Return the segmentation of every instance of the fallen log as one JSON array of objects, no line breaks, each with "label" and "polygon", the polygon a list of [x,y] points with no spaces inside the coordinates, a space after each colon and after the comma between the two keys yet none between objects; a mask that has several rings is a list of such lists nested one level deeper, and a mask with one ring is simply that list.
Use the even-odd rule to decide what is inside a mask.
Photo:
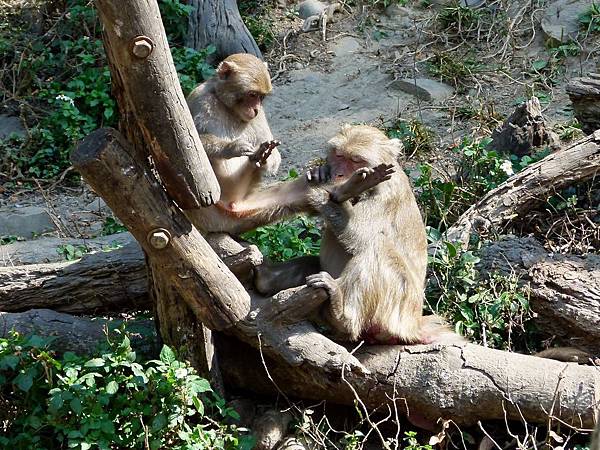
[{"label": "fallen log", "polygon": [[0,312],[0,337],[7,337],[12,330],[24,335],[34,334],[44,338],[52,338],[51,348],[58,352],[71,351],[80,354],[89,354],[96,350],[99,345],[106,342],[107,332],[110,336],[114,335],[113,331],[126,323],[126,328],[133,348],[148,358],[155,358],[160,350],[155,328],[151,320],[145,319],[136,319],[132,321],[126,321],[119,319],[113,319],[78,317],[46,309],[36,309],[21,313],[12,313]]},{"label": "fallen log", "polygon": [[533,207],[545,201],[551,196],[567,186],[593,178],[600,172],[600,130],[566,148],[551,154],[540,161],[527,167],[488,193],[478,202],[467,210],[446,232],[446,240],[459,243],[466,247],[473,232],[483,236],[491,231],[501,235],[502,228],[515,219],[527,213]]},{"label": "fallen log", "polygon": [[117,312],[135,309],[140,310],[152,309],[148,299],[147,278],[143,253],[137,243],[132,243],[111,252],[101,252],[85,255],[81,260],[0,268],[0,311],[9,312],[25,311],[29,309],[44,308],[75,314],[91,314],[103,312]]},{"label": "fallen log", "polygon": [[566,87],[566,91],[572,103],[574,116],[578,119],[584,132],[589,133],[600,128],[600,74],[596,73],[592,73],[587,77],[573,78]]},{"label": "fallen log", "polygon": [[99,251],[107,251],[115,247],[121,247],[131,243],[136,243],[135,239],[127,232],[89,239],[46,237],[42,239],[15,242],[11,244],[0,246],[0,267],[6,267],[30,264],[40,264],[65,261],[65,256],[57,250],[62,246],[71,245],[75,247],[83,247],[86,253],[91,253]]},{"label": "fallen log", "polygon": [[527,285],[530,293],[530,306],[537,315],[536,321],[541,334],[556,338],[556,343],[584,350],[596,356],[600,355],[600,255],[589,254],[584,257],[549,253],[532,237],[519,238],[509,237],[494,243],[484,248],[478,268],[483,274],[495,271],[508,275],[515,273],[522,282]]}]

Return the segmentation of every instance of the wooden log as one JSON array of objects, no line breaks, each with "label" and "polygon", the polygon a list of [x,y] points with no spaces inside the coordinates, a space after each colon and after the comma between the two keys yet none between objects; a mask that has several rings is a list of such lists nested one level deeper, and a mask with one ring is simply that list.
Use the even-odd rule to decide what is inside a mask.
[{"label": "wooden log", "polygon": [[152,309],[148,298],[146,269],[142,251],[137,243],[131,243],[122,248],[109,252],[101,252],[85,255],[81,260],[0,268],[0,311],[11,312],[25,311],[29,309],[44,308],[74,314],[91,314],[103,312],[113,312]]},{"label": "wooden log", "polygon": [[264,394],[284,393],[292,397],[352,405],[358,396],[369,409],[393,407],[394,399],[400,414],[414,414],[434,421],[438,418],[447,418],[459,425],[472,425],[480,421],[505,419],[520,421],[525,420],[531,424],[547,425],[549,418],[557,418],[577,428],[593,428],[600,383],[600,373],[595,367],[583,366],[485,348],[469,343],[463,347],[414,346],[403,352],[399,346],[366,346],[353,353],[369,374],[357,372],[346,367],[342,379],[341,370],[330,365],[317,366],[318,360],[326,363],[331,357],[324,348],[305,351],[315,360],[310,365],[300,362],[292,366],[274,358],[263,348],[263,357],[250,347],[241,346],[237,339],[219,335],[217,342],[221,367],[226,385],[240,387]]},{"label": "wooden log", "polygon": [[139,130],[145,146],[149,149],[162,181],[171,197],[185,210],[215,204],[220,198],[220,188],[203,148],[181,89],[160,16],[156,0],[146,1],[95,0],[104,29],[104,40],[107,56],[110,62],[119,107],[134,135]]},{"label": "wooden log", "polygon": [[481,200],[471,207],[447,230],[446,239],[453,242],[458,242],[465,246],[469,241],[471,233],[485,234],[493,230],[499,234],[504,226],[511,221],[527,213],[532,207],[545,201],[553,194],[570,185],[587,180],[597,175],[600,170],[600,131],[596,131],[591,135],[573,144],[569,147],[549,155],[540,161],[527,167],[485,195]]},{"label": "wooden log", "polygon": [[71,155],[73,165],[130,231],[145,251],[154,266],[159,268],[169,286],[173,286],[185,301],[198,319],[211,329],[222,329],[232,326],[246,315],[250,307],[250,297],[243,287],[174,203],[170,201],[152,174],[137,163],[132,157],[133,150],[116,130],[100,129],[88,136]]},{"label": "wooden log", "polygon": [[596,130],[600,129],[600,74],[596,73],[592,73],[587,77],[573,78],[566,87],[566,91],[572,103],[574,115],[578,120],[581,125],[584,132],[591,133]]},{"label": "wooden log", "polygon": [[255,41],[242,20],[235,0],[190,0],[188,4],[193,8],[189,16],[188,31],[186,45],[197,50],[201,50],[213,44],[217,49],[212,56],[215,62],[223,59],[232,54],[239,53],[250,53],[262,59],[262,54]]},{"label": "wooden log", "polygon": [[535,321],[538,325],[539,332],[546,336],[555,337],[557,344],[574,347],[588,352],[596,356],[600,355],[600,255],[589,254],[584,257],[549,253],[532,237],[517,238],[509,236],[484,248],[478,269],[483,273],[495,271],[508,275],[515,274],[529,287],[531,308],[537,315]]},{"label": "wooden log", "polygon": [[[113,336],[112,331],[120,327],[125,322],[122,320],[78,317],[46,309],[34,309],[21,313],[14,313],[0,312],[0,337],[7,337],[12,329],[24,335],[34,334],[46,338],[53,338],[52,349],[59,352],[70,351],[81,354],[89,354],[97,349],[100,344],[106,342],[106,329]],[[126,325],[133,348],[148,358],[156,358],[160,350],[154,326],[151,320],[144,319],[127,321]]]}]

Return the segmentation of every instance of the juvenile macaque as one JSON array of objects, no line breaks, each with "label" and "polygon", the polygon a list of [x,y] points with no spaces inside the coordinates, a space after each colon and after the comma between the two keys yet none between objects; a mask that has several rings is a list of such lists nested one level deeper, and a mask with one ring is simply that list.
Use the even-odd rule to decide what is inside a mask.
[{"label": "juvenile macaque", "polygon": [[311,188],[309,195],[309,204],[320,213],[325,222],[322,238],[320,258],[321,272],[308,276],[306,282],[309,286],[326,289],[330,297],[327,313],[329,322],[341,338],[352,341],[363,339],[369,343],[404,344],[443,342],[462,342],[462,338],[447,329],[439,316],[422,316],[427,259],[427,246],[425,228],[408,179],[397,162],[402,148],[398,140],[390,140],[381,131],[369,126],[344,127],[329,143],[328,164],[333,184]]},{"label": "juvenile macaque", "polygon": [[271,80],[266,66],[261,60],[250,54],[236,54],[228,57],[218,65],[215,77],[200,85],[189,95],[187,101],[202,143],[221,187],[221,199],[215,206],[185,212],[197,227],[204,231],[213,232],[220,231],[231,232],[236,225],[236,218],[230,213],[257,188],[264,172],[274,174],[278,169],[281,159],[279,152],[276,148],[279,143],[273,139],[262,105],[263,100],[272,90]]}]

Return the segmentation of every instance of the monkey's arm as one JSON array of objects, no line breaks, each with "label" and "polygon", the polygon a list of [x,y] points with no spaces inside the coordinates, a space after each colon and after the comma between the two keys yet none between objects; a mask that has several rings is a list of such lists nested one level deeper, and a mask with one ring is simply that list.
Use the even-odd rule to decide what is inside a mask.
[{"label": "monkey's arm", "polygon": [[252,157],[256,153],[256,149],[249,143],[239,139],[235,140],[223,139],[211,134],[204,133],[200,135],[200,139],[209,159],[229,159],[242,156]]}]

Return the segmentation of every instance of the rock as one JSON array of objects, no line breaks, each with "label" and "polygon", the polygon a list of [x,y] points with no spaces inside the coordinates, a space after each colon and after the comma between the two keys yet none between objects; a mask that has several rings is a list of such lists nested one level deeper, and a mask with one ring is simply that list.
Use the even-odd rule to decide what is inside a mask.
[{"label": "rock", "polygon": [[395,3],[390,4],[385,10],[385,15],[391,18],[405,17],[409,17],[411,15],[411,11],[407,8]]},{"label": "rock", "polygon": [[2,114],[0,117],[0,140],[8,138],[13,133],[19,136],[25,136],[25,130],[20,121],[19,117]]},{"label": "rock", "polygon": [[41,207],[29,206],[20,209],[16,212],[0,215],[0,235],[12,235],[22,237],[31,238],[33,234],[40,234],[45,232],[54,231],[56,227],[47,210]]},{"label": "rock", "polygon": [[281,412],[276,409],[270,409],[255,418],[252,428],[256,441],[254,449],[259,450],[273,450],[282,439],[286,436],[287,432],[288,426],[292,419],[292,415],[288,412]]},{"label": "rock", "polygon": [[407,78],[395,80],[390,86],[393,89],[397,89],[415,96],[426,101],[442,101],[450,97],[454,94],[454,90],[452,87],[440,82],[434,80],[422,78]]},{"label": "rock", "polygon": [[305,0],[298,5],[298,9],[299,17],[304,20],[308,18],[316,15],[320,15],[325,9],[328,5],[324,3],[317,0]]},{"label": "rock", "polygon": [[579,33],[581,25],[578,18],[594,3],[594,0],[559,0],[550,4],[545,10],[541,22],[541,26],[543,30],[548,37],[561,43],[565,43],[576,39]]},{"label": "rock", "polygon": [[358,40],[348,36],[339,39],[334,48],[334,53],[336,57],[345,57],[351,55],[355,52],[360,49],[361,46]]}]

